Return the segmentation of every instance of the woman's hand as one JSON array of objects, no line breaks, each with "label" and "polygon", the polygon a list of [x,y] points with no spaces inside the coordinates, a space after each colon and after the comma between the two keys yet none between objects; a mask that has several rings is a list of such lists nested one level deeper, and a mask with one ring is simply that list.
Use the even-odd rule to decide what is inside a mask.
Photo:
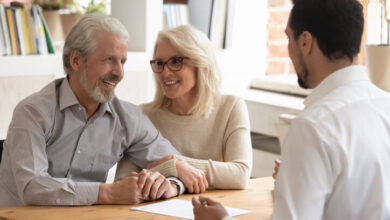
[{"label": "woman's hand", "polygon": [[177,160],[176,163],[176,167],[178,174],[178,178],[183,182],[186,187],[188,192],[191,193],[196,193],[196,194],[204,192],[208,187],[208,183],[205,175],[204,172],[190,165],[183,161]]}]

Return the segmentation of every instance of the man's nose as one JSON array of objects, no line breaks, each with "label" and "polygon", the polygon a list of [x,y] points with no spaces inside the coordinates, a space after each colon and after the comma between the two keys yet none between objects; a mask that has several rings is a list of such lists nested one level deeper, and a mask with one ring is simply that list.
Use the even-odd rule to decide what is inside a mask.
[{"label": "man's nose", "polygon": [[112,73],[113,74],[117,76],[118,76],[119,79],[122,79],[124,75],[124,64],[123,64],[119,61],[117,62],[116,62],[113,70]]}]

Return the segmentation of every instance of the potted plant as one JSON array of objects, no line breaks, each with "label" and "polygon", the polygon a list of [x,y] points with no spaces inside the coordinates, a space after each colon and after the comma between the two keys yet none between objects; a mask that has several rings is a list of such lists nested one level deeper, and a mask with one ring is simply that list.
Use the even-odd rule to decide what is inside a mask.
[{"label": "potted plant", "polygon": [[68,13],[61,14],[62,26],[65,37],[69,32],[70,30],[73,26],[83,14],[92,13],[107,13],[107,1],[105,0],[91,0],[87,3],[89,4],[84,4],[79,0],[67,0],[65,3],[67,10],[68,8]]}]

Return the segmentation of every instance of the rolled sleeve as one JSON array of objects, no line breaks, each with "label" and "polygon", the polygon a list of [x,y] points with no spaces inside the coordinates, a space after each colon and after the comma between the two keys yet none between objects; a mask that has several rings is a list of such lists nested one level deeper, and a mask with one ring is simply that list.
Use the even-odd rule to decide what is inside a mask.
[{"label": "rolled sleeve", "polygon": [[135,137],[132,145],[127,152],[127,154],[129,157],[138,167],[143,168],[149,163],[162,158],[169,155],[180,154],[172,145],[168,140],[164,138],[161,134],[154,126],[150,121],[147,116],[140,111],[138,127],[136,133],[138,137]]}]

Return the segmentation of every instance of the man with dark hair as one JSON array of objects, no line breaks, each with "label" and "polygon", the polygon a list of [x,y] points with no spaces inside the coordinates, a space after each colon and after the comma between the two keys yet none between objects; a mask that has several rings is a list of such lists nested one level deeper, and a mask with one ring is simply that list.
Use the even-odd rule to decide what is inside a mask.
[{"label": "man with dark hair", "polygon": [[[273,219],[348,219],[353,220],[362,219],[390,219],[390,95],[372,84],[364,67],[358,65],[357,57],[359,52],[364,21],[362,7],[358,0],[294,0],[286,32],[289,39],[289,55],[299,76],[299,84],[304,88],[315,88],[305,101],[306,108],[292,123],[282,149],[282,162],[276,179],[274,212]],[[222,205],[206,198],[193,199],[195,219],[230,219]],[[202,206],[203,201],[207,202],[208,206]]]}]

